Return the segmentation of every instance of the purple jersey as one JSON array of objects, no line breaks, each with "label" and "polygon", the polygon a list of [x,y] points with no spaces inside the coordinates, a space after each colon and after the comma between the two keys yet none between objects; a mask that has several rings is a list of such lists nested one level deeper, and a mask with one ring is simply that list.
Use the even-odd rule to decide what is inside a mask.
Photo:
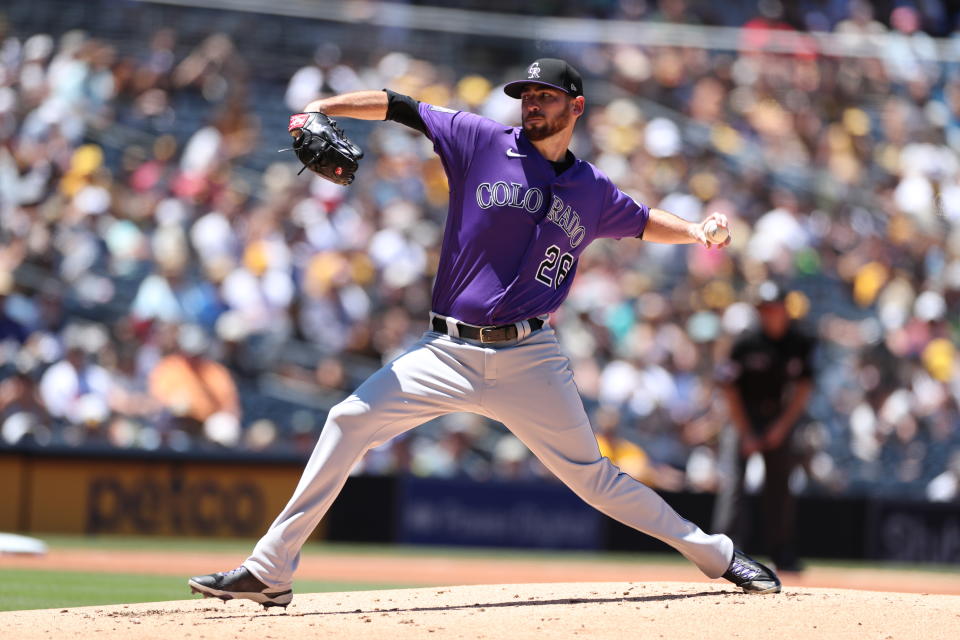
[{"label": "purple jersey", "polygon": [[477,115],[420,103],[419,112],[444,166],[450,186],[449,210],[432,301],[433,311],[479,326],[511,323],[554,311],[567,296],[582,251],[596,238],[638,237],[644,230],[650,210],[622,192],[592,164],[579,160],[558,176],[551,163],[540,154],[518,127],[509,127]]}]

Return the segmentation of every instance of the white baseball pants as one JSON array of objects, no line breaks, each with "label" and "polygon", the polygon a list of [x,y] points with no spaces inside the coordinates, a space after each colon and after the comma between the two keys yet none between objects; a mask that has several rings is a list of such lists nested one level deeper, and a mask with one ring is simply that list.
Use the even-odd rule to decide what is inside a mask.
[{"label": "white baseball pants", "polygon": [[301,549],[342,488],[354,464],[369,450],[416,426],[444,414],[471,411],[504,423],[546,466],[586,502],[612,518],[671,545],[713,579],[721,576],[728,568],[734,545],[726,535],[709,535],[677,514],[656,492],[620,470],[600,453],[566,356],[562,354],[553,330],[547,325],[536,333],[493,347],[429,331],[406,352],[374,374],[344,401],[333,407],[293,496],[243,564],[260,580],[279,591],[291,588]]}]

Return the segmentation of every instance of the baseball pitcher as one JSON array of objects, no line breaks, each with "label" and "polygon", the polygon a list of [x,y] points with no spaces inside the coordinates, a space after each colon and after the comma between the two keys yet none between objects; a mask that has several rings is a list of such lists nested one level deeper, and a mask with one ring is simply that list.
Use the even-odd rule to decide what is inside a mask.
[{"label": "baseball pitcher", "polygon": [[449,208],[427,330],[416,344],[373,375],[331,411],[292,498],[238,569],[191,578],[187,584],[207,597],[246,598],[268,607],[289,605],[301,548],[342,488],[352,467],[369,450],[437,416],[469,410],[505,424],[549,469],[585,501],[611,517],[674,547],[710,578],[725,578],[750,593],[776,593],[782,588],[774,572],[737,550],[728,536],[708,534],[676,513],[659,495],[602,457],[565,356],[548,319],[567,296],[583,250],[597,238],[639,238],[648,242],[726,246],[730,241],[726,216],[715,213],[697,224],[634,201],[593,165],[576,157],[567,147],[586,103],[580,74],[564,60],[544,58],[531,63],[525,76],[504,86],[506,94],[520,101],[522,127],[509,127],[477,115],[424,103],[388,90],[355,92],[313,101],[289,123],[296,153],[306,167],[343,185],[352,181],[360,153],[329,120],[338,117],[395,121],[426,134],[442,161],[450,184]]}]

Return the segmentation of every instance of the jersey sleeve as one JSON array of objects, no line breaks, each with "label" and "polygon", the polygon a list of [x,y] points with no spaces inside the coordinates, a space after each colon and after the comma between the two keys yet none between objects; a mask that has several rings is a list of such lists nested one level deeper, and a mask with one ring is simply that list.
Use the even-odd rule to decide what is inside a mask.
[{"label": "jersey sleeve", "polygon": [[605,179],[607,194],[599,222],[597,238],[612,238],[641,237],[646,226],[649,216],[649,207],[636,201],[614,185],[609,180]]},{"label": "jersey sleeve", "polygon": [[419,113],[419,103],[411,97],[404,94],[399,94],[388,89],[384,89],[388,99],[386,119],[400,123],[422,133],[426,134],[426,127],[424,122]]},{"label": "jersey sleeve", "polygon": [[419,106],[419,113],[426,127],[426,135],[433,142],[435,150],[443,162],[452,186],[456,183],[452,178],[463,175],[467,170],[474,151],[484,137],[503,126],[481,116],[467,112],[454,110],[421,102]]}]

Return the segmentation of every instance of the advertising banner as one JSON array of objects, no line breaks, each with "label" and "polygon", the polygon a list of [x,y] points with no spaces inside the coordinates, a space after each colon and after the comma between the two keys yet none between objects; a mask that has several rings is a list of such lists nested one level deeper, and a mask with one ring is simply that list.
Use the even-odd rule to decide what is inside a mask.
[{"label": "advertising banner", "polygon": [[602,516],[563,485],[546,483],[510,483],[407,477],[400,480],[398,518],[398,541],[403,543],[561,549],[599,549],[602,541]]},{"label": "advertising banner", "polygon": [[0,456],[0,484],[3,488],[0,492],[0,531],[12,532],[20,529],[21,505],[23,466],[21,458],[17,456]]},{"label": "advertising banner", "polygon": [[868,546],[870,558],[880,560],[913,563],[960,564],[960,508],[955,504],[877,502],[872,504]]},{"label": "advertising banner", "polygon": [[0,456],[0,480],[9,480],[17,490],[7,493],[0,509],[0,529],[28,532],[106,534],[217,536],[255,536],[263,533],[289,498],[301,472],[300,465],[242,463],[234,464],[198,461],[110,459]]}]

